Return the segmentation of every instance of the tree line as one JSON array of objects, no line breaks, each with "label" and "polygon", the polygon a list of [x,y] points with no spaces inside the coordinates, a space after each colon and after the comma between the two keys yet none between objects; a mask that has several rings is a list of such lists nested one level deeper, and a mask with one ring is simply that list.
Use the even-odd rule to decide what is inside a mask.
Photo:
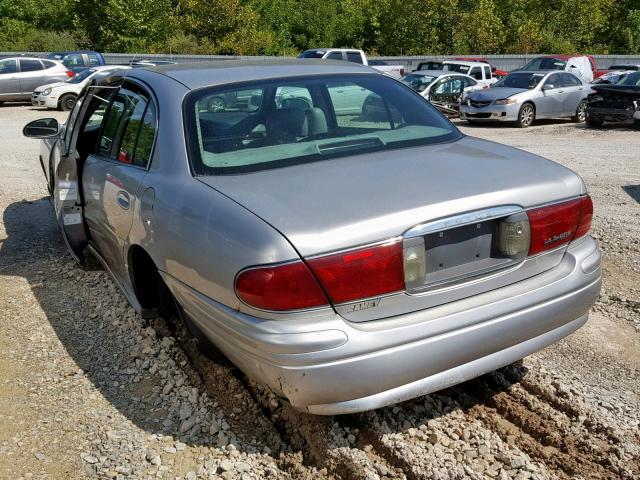
[{"label": "tree line", "polygon": [[640,50],[640,0],[399,0],[0,0],[0,51],[49,51],[66,49],[87,48],[108,52],[195,54],[294,55],[307,48],[330,47],[362,48],[373,55],[421,55],[531,53],[584,53],[637,54]]}]

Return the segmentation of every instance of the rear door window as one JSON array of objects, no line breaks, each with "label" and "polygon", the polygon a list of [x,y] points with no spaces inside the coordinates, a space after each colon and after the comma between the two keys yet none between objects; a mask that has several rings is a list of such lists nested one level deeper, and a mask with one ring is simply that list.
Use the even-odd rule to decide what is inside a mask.
[{"label": "rear door window", "polygon": [[27,72],[38,71],[43,69],[43,65],[39,60],[31,59],[20,59],[20,68],[22,73]]},{"label": "rear door window", "polygon": [[484,71],[484,74],[486,79],[490,79],[491,77],[491,69],[489,66],[485,66],[483,67]]},{"label": "rear door window", "polygon": [[333,60],[343,60],[342,52],[331,52],[326,58],[326,59]]},{"label": "rear door window", "polygon": [[143,167],[147,166],[155,135],[156,111],[148,95],[134,87],[129,88],[123,87],[118,92],[110,106],[102,127],[102,130],[98,144],[98,153],[104,157],[124,163]]}]

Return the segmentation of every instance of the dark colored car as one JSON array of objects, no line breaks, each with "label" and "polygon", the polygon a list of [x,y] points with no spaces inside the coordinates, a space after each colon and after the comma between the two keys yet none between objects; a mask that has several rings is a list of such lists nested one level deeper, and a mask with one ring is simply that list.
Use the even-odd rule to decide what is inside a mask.
[{"label": "dark colored car", "polygon": [[75,51],[65,51],[53,52],[47,55],[47,58],[58,60],[64,64],[68,68],[75,73],[85,70],[91,67],[107,65],[103,55],[95,51],[85,50],[77,50]]},{"label": "dark colored car", "polygon": [[628,75],[617,84],[610,84],[592,85],[592,89],[596,92],[587,96],[588,104],[586,112],[586,122],[589,127],[601,127],[605,121],[614,122],[633,122],[636,127],[640,127],[640,72],[635,72]]}]

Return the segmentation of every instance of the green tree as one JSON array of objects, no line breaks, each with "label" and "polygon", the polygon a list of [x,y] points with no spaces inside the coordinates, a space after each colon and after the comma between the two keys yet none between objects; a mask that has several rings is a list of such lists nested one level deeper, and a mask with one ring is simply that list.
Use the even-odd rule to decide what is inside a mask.
[{"label": "green tree", "polygon": [[76,24],[86,32],[94,49],[109,51],[165,51],[166,39],[175,32],[176,26],[174,14],[176,7],[173,0],[71,0],[76,16]]},{"label": "green tree", "polygon": [[386,55],[397,55],[442,54],[451,52],[453,47],[453,33],[459,18],[458,0],[385,0],[380,2],[378,45],[379,52]]},{"label": "green tree", "polygon": [[471,8],[465,11],[461,14],[459,23],[454,33],[454,49],[456,53],[469,54],[491,54],[500,52],[506,37],[503,23],[498,14],[497,8],[493,0],[477,0],[471,3]]}]

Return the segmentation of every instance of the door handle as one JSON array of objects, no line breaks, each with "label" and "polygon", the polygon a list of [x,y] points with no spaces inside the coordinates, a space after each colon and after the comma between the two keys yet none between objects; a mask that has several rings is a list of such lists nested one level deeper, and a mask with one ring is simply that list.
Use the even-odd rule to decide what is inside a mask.
[{"label": "door handle", "polygon": [[558,92],[559,94],[564,93],[564,90],[559,90]]},{"label": "door handle", "polygon": [[128,193],[122,190],[118,192],[117,197],[117,202],[122,209],[128,210],[130,205],[130,198]]}]

